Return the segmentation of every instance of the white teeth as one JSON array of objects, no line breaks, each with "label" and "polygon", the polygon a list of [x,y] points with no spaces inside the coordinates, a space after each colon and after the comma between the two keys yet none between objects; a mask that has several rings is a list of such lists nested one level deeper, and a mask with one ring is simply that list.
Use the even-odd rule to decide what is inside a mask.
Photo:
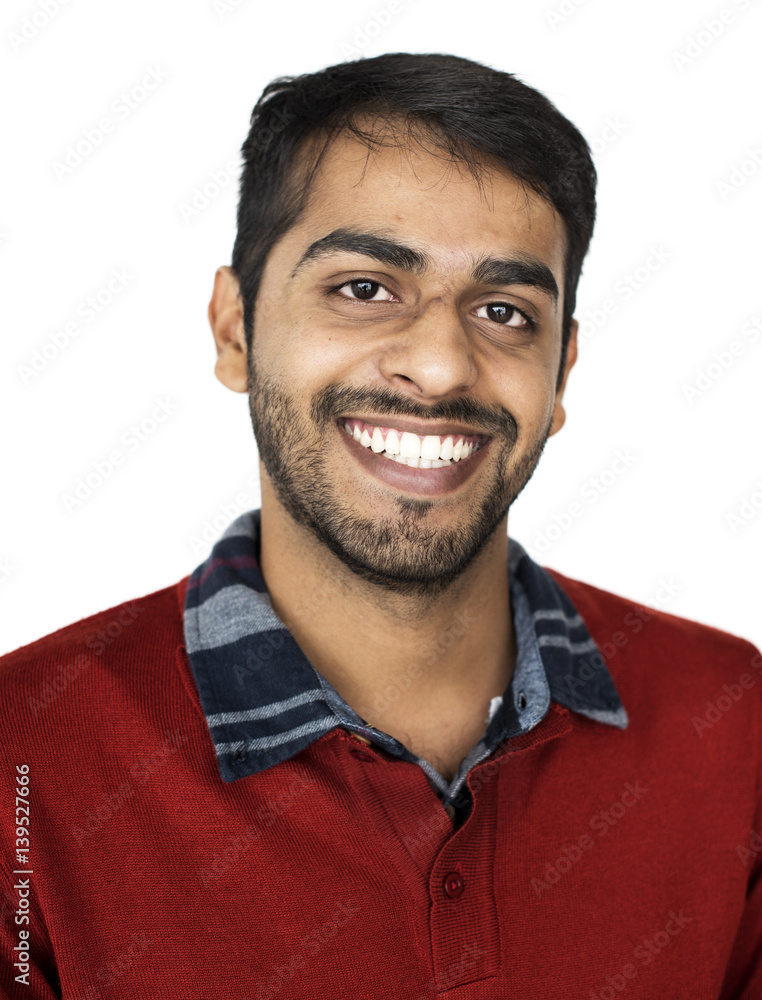
[{"label": "white teeth", "polygon": [[380,429],[376,427],[373,432],[371,440],[371,449],[376,453],[384,452],[385,446],[384,439]]},{"label": "white teeth", "polygon": [[416,434],[388,429],[385,441],[380,427],[374,427],[372,436],[366,427],[361,430],[358,424],[345,421],[342,426],[345,431],[366,448],[370,448],[373,452],[413,468],[439,468],[465,459],[479,449],[479,444],[466,443],[461,436],[448,435],[442,439],[435,435],[426,435],[422,439]]},{"label": "white teeth", "polygon": [[417,435],[408,432],[404,432],[400,440],[400,453],[403,457],[412,459],[415,458],[420,458],[420,440]]},{"label": "white teeth", "polygon": [[431,460],[440,458],[440,436],[428,435],[423,438],[420,454],[422,459]]},{"label": "white teeth", "polygon": [[391,455],[398,455],[400,451],[399,437],[393,429],[388,431],[386,438],[385,451]]}]

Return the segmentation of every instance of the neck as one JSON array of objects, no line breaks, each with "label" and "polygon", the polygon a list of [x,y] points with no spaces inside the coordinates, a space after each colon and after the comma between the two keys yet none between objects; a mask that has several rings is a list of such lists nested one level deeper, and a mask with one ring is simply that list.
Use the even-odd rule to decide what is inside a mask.
[{"label": "neck", "polygon": [[261,517],[260,564],[273,608],[310,661],[365,722],[392,735],[407,734],[409,748],[414,730],[430,736],[444,725],[451,734],[462,732],[465,743],[481,735],[490,699],[503,693],[512,673],[516,654],[511,615],[507,562],[507,517],[463,573],[435,596],[393,592],[357,577],[333,552],[289,516],[263,480]]}]

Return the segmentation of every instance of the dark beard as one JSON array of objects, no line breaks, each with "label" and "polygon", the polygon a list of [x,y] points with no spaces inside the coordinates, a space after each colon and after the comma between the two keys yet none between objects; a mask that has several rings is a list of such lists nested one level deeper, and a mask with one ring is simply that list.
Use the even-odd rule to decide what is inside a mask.
[{"label": "dark beard", "polygon": [[[313,398],[308,422],[303,419],[273,378],[261,379],[257,374],[252,350],[248,378],[250,412],[259,454],[281,504],[297,524],[307,529],[357,576],[391,593],[419,598],[427,603],[447,589],[474,560],[506,516],[508,509],[531,477],[550,433],[550,424],[525,455],[508,468],[518,435],[517,421],[507,410],[483,412],[467,399],[444,402],[425,409],[390,392],[347,389],[331,384]],[[494,475],[480,501],[476,501],[470,518],[453,529],[426,524],[426,515],[437,501],[400,495],[395,500],[399,514],[398,518],[372,519],[360,517],[337,491],[326,468],[320,446],[329,436],[339,414],[365,411],[378,414],[401,415],[471,424],[492,435],[490,449],[501,448]]]}]

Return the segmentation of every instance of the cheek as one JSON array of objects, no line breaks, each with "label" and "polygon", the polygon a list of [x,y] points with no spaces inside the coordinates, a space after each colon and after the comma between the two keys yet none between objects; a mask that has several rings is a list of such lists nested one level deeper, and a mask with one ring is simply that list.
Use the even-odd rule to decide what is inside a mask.
[{"label": "cheek", "polygon": [[317,317],[308,313],[302,315],[298,322],[269,324],[266,337],[262,338],[260,352],[257,356],[258,361],[270,374],[292,386],[299,394],[310,393],[328,384],[361,380],[366,372],[356,333],[351,337],[319,325]]},{"label": "cheek", "polygon": [[543,432],[551,421],[555,403],[555,383],[548,372],[536,369],[520,371],[516,369],[502,380],[495,396],[514,417],[518,423],[521,443],[528,445],[534,441],[539,433]]},{"label": "cheek", "polygon": [[560,362],[560,351],[552,350],[545,355],[542,364],[536,367],[531,383],[527,385],[527,405],[532,414],[532,421],[537,431],[544,431],[552,421],[556,405],[558,369]]}]

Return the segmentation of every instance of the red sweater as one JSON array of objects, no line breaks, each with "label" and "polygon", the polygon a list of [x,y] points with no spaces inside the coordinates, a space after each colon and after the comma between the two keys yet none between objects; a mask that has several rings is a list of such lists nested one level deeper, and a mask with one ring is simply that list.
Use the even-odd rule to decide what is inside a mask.
[{"label": "red sweater", "polygon": [[230,783],[223,783],[183,643],[184,581],[78,622],[0,659],[2,722],[0,988],[3,997],[242,1000],[373,998],[479,1000],[601,998],[755,1000],[762,994],[762,820],[759,785],[762,658],[750,644],[725,633],[663,613],[634,614],[630,601],[555,574],[601,647],[631,723],[625,731],[601,724],[554,703],[540,725],[504,744],[468,776],[474,807],[464,826],[454,831],[422,770],[335,728],[283,763]]}]

